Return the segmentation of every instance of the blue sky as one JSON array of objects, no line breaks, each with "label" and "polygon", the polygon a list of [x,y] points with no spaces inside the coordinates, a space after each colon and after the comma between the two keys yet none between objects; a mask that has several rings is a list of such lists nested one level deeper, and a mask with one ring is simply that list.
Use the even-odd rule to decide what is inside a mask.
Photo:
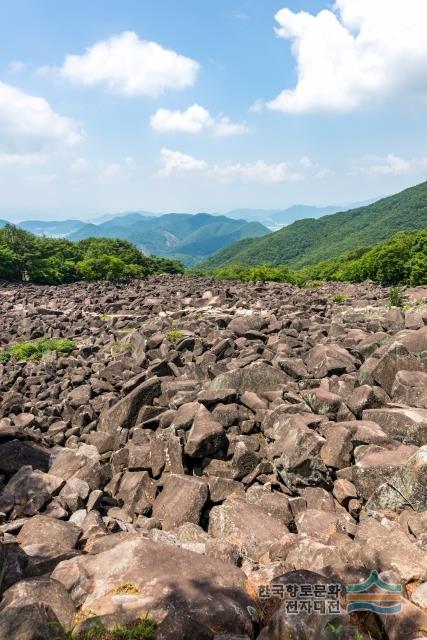
[{"label": "blue sky", "polygon": [[224,212],[236,207],[277,208],[303,203],[323,205],[358,201],[395,192],[425,179],[427,168],[426,96],[427,85],[426,0],[337,0],[336,5],[319,0],[152,0],[101,0],[62,2],[47,0],[3,0],[0,6],[0,215],[7,218],[84,216],[124,210]]}]

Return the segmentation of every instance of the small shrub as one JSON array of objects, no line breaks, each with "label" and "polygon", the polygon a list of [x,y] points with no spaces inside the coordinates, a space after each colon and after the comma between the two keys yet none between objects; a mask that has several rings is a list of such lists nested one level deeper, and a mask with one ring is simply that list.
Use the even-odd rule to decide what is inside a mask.
[{"label": "small shrub", "polygon": [[396,307],[403,308],[404,302],[403,296],[401,290],[398,286],[394,286],[396,287],[391,287],[389,293],[389,305],[392,307]]},{"label": "small shrub", "polygon": [[333,296],[333,302],[338,303],[336,304],[341,304],[347,301],[349,297],[341,293],[338,293]]},{"label": "small shrub", "polygon": [[76,348],[75,341],[68,339],[62,339],[40,338],[41,339],[20,342],[13,345],[4,350],[0,354],[0,362],[4,363],[9,361],[9,359],[31,361],[39,361],[45,353],[50,352],[64,353],[68,354]]},{"label": "small shrub", "polygon": [[181,330],[177,329],[172,329],[166,336],[169,341],[170,342],[175,344],[182,340],[184,336],[184,334]]},{"label": "small shrub", "polygon": [[328,623],[327,628],[332,634],[338,637],[342,636],[342,635],[344,631],[343,625],[337,623],[333,623],[332,622]]},{"label": "small shrub", "polygon": [[325,282],[324,280],[308,280],[304,283],[303,287],[304,289],[317,288],[322,286],[326,283]]}]

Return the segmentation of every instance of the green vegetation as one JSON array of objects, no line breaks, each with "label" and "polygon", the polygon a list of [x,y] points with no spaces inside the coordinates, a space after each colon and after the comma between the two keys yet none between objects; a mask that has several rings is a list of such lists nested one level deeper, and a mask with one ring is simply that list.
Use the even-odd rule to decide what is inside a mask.
[{"label": "green vegetation", "polygon": [[166,336],[169,341],[170,342],[175,344],[179,342],[184,338],[184,334],[181,330],[177,329],[172,329]]},{"label": "green vegetation", "polygon": [[75,628],[69,631],[62,630],[59,636],[54,640],[154,640],[156,634],[157,622],[148,615],[133,624],[125,625],[117,625],[110,630],[106,628],[99,618],[95,618],[90,621],[90,625],[87,629],[77,632]]},{"label": "green vegetation", "polygon": [[55,352],[68,354],[76,348],[75,341],[68,339],[61,339],[41,338],[36,340],[20,342],[15,344],[0,352],[0,363],[5,363],[12,359],[17,360],[36,361],[40,360],[45,353],[54,351]]},{"label": "green vegetation", "polygon": [[299,270],[298,274],[303,280],[310,279],[319,279],[358,282],[368,279],[387,285],[405,284],[415,286],[427,283],[427,230],[416,232],[400,232],[388,240],[374,247],[357,249],[346,253],[336,258],[308,267]]},{"label": "green vegetation", "polygon": [[348,300],[348,296],[345,295],[341,293],[338,293],[333,296],[333,302],[334,302],[338,304],[342,304]]},{"label": "green vegetation", "polygon": [[[239,264],[231,264],[213,270],[209,273],[218,279],[239,280],[246,282],[267,281],[285,282],[306,287],[317,286],[325,281],[360,282],[368,279],[384,285],[407,285],[414,286],[427,284],[427,230],[400,232],[388,240],[371,248],[360,248],[345,253],[338,257],[293,271],[286,266],[274,266],[266,264],[255,267]],[[345,298],[340,294],[334,297],[335,302],[344,302]]]},{"label": "green vegetation", "polygon": [[153,256],[146,256],[127,240],[104,238],[89,238],[79,242],[35,236],[20,228],[8,224],[0,230],[0,279],[9,280],[27,280],[39,284],[55,284],[68,283],[80,280],[116,280],[124,278],[142,278],[148,275],[163,273],[183,273],[183,268],[177,261]]},{"label": "green vegetation", "polygon": [[[393,196],[381,200],[371,205],[314,219],[299,220],[283,228],[276,232],[260,238],[244,239],[230,246],[200,264],[201,269],[210,271],[232,264],[256,265],[266,263],[276,266],[285,264],[291,268],[296,269],[336,257],[357,247],[372,246],[383,242],[398,232],[406,230],[419,230],[427,227],[427,181]],[[425,268],[425,262],[412,265],[415,273],[418,267],[422,272]]]},{"label": "green vegetation", "polygon": [[391,307],[396,307],[403,308],[404,304],[404,299],[401,291],[399,287],[395,286],[390,289],[389,294],[389,303]]},{"label": "green vegetation", "polygon": [[332,632],[332,634],[337,636],[338,637],[342,636],[344,629],[342,624],[334,623],[331,622],[327,624],[327,629]]},{"label": "green vegetation", "polygon": [[223,216],[201,213],[195,215],[178,213],[172,213],[159,216],[131,213],[126,215],[116,217],[99,225],[92,224],[82,225],[69,235],[69,239],[75,241],[91,237],[119,238],[133,242],[147,251],[165,257],[178,259],[188,266],[192,265],[231,244],[248,237],[260,237],[269,233],[269,229],[258,222],[248,222],[242,219],[233,219]]}]

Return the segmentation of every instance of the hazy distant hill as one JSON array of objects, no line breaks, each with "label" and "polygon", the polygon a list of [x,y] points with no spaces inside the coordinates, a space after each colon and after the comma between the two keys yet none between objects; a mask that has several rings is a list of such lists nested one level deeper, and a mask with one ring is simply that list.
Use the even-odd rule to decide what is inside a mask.
[{"label": "hazy distant hill", "polygon": [[243,218],[249,221],[258,221],[270,228],[273,229],[290,224],[296,220],[308,218],[316,218],[343,210],[343,207],[333,206],[320,207],[308,205],[294,205],[285,209],[246,209],[242,208],[233,210],[224,214],[228,217],[235,218]]},{"label": "hazy distant hill", "polygon": [[48,221],[29,220],[19,223],[19,226],[32,233],[39,236],[43,236],[44,235],[52,237],[66,237],[82,228],[85,224],[84,222],[77,220]]},{"label": "hazy distant hill", "polygon": [[92,224],[86,224],[68,236],[70,240],[81,240],[91,236],[129,239],[145,252],[167,257],[177,257],[187,265],[194,264],[242,238],[255,237],[260,237],[269,233],[269,229],[259,223],[233,219],[227,217],[203,213],[197,214],[190,214],[172,213],[159,216],[146,216],[139,213],[131,213],[123,216],[119,216],[98,225]]},{"label": "hazy distant hill", "polygon": [[218,268],[228,264],[240,263],[252,265],[266,263],[277,264],[287,264],[295,268],[325,260],[357,247],[373,245],[387,239],[400,230],[421,229],[427,227],[427,181],[395,195],[380,200],[370,205],[314,219],[299,220],[267,236],[257,239],[246,239],[228,247],[204,262],[200,267],[208,269]]}]

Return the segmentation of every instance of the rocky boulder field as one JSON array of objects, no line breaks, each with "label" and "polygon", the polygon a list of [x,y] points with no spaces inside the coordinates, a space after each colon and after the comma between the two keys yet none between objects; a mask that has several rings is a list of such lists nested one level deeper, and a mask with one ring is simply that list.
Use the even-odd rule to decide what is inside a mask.
[{"label": "rocky boulder field", "polygon": [[[189,640],[403,640],[427,639],[427,287],[405,290],[403,310],[389,306],[389,290],[367,283],[358,285],[328,284],[308,290],[281,284],[244,284],[181,276],[164,276],[127,283],[76,284],[56,287],[4,284],[0,286],[0,350],[27,339],[66,338],[75,341],[71,353],[47,352],[38,362],[4,358],[0,368],[0,640],[124,639]],[[386,583],[402,585],[401,611],[393,615],[369,612],[347,613],[347,585],[366,581],[374,569]],[[135,631],[139,620],[153,621],[152,631]]]}]

